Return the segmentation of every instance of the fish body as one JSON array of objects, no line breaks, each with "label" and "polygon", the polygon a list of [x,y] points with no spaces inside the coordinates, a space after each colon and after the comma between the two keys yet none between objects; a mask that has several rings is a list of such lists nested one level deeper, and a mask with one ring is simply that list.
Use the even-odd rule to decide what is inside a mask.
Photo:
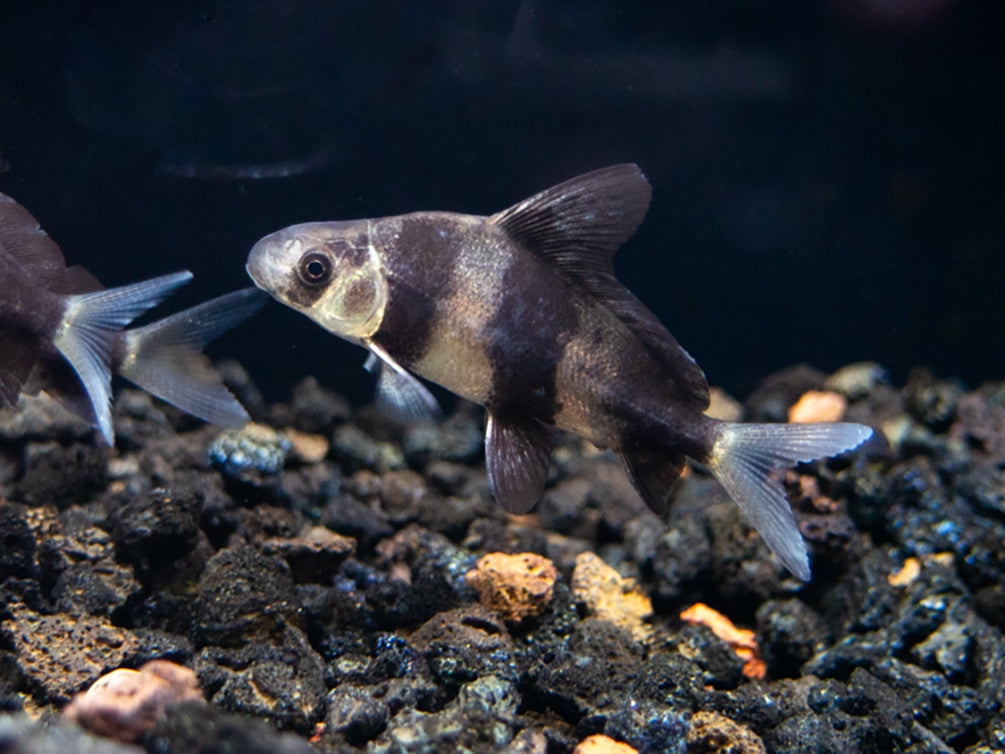
[{"label": "fish body", "polygon": [[511,513],[527,512],[541,496],[546,482],[554,428],[573,432],[618,454],[639,494],[655,511],[663,513],[687,457],[708,465],[790,570],[802,578],[810,578],[805,547],[773,469],[840,452],[864,442],[872,430],[856,424],[747,425],[722,422],[707,417],[708,385],[700,368],[653,314],[613,277],[613,254],[641,223],[650,199],[650,186],[636,165],[618,165],[574,178],[489,217],[440,212],[421,212],[385,218],[295,225],[264,237],[250,252],[247,269],[256,285],[337,335],[366,347],[382,367],[378,396],[407,415],[430,413],[436,404],[413,373],[487,407],[486,462],[493,494]]},{"label": "fish body", "polygon": [[7,196],[0,194],[0,406],[14,406],[20,394],[46,389],[70,409],[93,423],[109,446],[115,441],[111,417],[111,376],[114,372],[190,413],[223,426],[239,427],[249,418],[199,350],[208,342],[261,307],[264,297],[255,289],[234,292],[142,327],[125,329],[133,320],[193,277],[187,270],[127,286],[106,289],[82,266],[67,267],[60,249],[29,212]]},{"label": "fish body", "polygon": [[[631,438],[639,442],[651,438],[695,456],[706,441],[707,384],[694,362],[670,339],[672,349],[652,350],[608,306],[598,305],[596,296],[552,263],[514,240],[502,225],[484,218],[444,213],[419,213],[370,222],[370,234],[384,261],[388,297],[380,326],[369,338],[408,370],[488,408],[495,426],[528,418],[580,435],[598,446],[620,448]],[[507,507],[519,509],[532,505],[539,495],[520,504],[511,499]],[[437,291],[435,296],[423,295],[421,291]]]}]

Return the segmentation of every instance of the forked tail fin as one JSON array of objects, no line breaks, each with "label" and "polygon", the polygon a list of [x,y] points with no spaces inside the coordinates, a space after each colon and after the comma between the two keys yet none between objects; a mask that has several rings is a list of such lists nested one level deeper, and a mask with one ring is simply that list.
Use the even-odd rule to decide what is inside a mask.
[{"label": "forked tail fin", "polygon": [[240,404],[224,385],[221,377],[201,351],[202,347],[258,310],[268,299],[267,295],[255,288],[246,288],[214,299],[139,328],[133,328],[125,332],[125,349],[117,368],[119,374],[140,387],[196,417],[225,428],[240,428],[249,418]]},{"label": "forked tail fin", "polygon": [[712,472],[780,560],[793,574],[807,582],[811,577],[806,548],[784,491],[778,471],[796,464],[838,454],[856,447],[871,436],[872,430],[867,426],[849,423],[765,424],[722,423],[709,460]]},{"label": "forked tail fin", "polygon": [[53,342],[55,346],[76,372],[92,406],[95,421],[106,443],[110,446],[114,444],[111,410],[111,365],[117,340],[121,335],[122,329],[143,312],[157,304],[177,288],[191,280],[191,272],[184,271],[131,285],[67,296],[63,320]]}]

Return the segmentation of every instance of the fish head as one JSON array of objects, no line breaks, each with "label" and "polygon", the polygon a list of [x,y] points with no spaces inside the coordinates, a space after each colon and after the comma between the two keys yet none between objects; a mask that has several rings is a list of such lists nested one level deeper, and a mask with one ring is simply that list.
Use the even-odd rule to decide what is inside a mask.
[{"label": "fish head", "polygon": [[257,242],[249,254],[246,270],[256,285],[282,303],[306,315],[330,332],[352,341],[364,340],[379,329],[387,299],[387,284],[378,253],[371,242],[370,221],[359,221],[307,223],[288,227],[266,236]]}]

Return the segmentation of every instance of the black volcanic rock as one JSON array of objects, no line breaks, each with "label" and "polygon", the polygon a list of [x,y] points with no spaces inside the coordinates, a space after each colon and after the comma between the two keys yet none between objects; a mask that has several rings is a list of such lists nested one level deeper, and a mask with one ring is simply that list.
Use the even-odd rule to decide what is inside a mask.
[{"label": "black volcanic rock", "polygon": [[[855,394],[851,406],[860,420],[882,422],[891,440],[881,448],[801,467],[785,480],[813,558],[813,580],[806,585],[787,574],[715,482],[697,466],[680,482],[665,521],[645,509],[612,459],[567,438],[558,445],[545,499],[528,517],[509,517],[490,499],[480,456],[461,447],[474,421],[466,410],[446,428],[405,433],[372,417],[340,413],[340,399],[315,383],[305,383],[288,406],[262,407],[259,415],[334,434],[335,441],[291,434],[304,452],[285,454],[281,427],[231,435],[181,419],[133,393],[119,405],[128,440],[109,457],[73,443],[56,445],[36,434],[5,439],[4,458],[85,459],[85,464],[9,465],[0,516],[0,635],[0,707],[53,709],[112,669],[165,658],[195,669],[206,705],[170,709],[141,743],[149,752],[241,751],[422,752],[465,748],[479,752],[569,752],[588,735],[601,734],[651,753],[727,744],[776,751],[981,751],[998,746],[1005,707],[1005,654],[1001,501],[1005,427],[1000,388],[965,391],[952,381],[914,377],[909,395],[881,382]],[[558,575],[540,612],[516,626],[482,605],[466,574],[489,552],[551,559]],[[820,382],[815,372],[794,369],[758,393],[761,412],[771,413],[799,387]],[[622,586],[571,586],[578,556],[596,552]],[[679,616],[697,601],[710,605],[746,632],[742,641]],[[620,627],[627,598],[637,601],[632,633]]]}]

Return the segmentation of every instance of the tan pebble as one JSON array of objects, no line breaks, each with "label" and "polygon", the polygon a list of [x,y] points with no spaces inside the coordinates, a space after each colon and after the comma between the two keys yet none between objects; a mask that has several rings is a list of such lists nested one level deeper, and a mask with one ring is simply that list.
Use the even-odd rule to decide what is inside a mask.
[{"label": "tan pebble", "polygon": [[704,412],[707,416],[724,421],[736,422],[742,420],[743,410],[742,404],[730,396],[723,389],[716,387],[711,387],[709,391],[709,406]]},{"label": "tan pebble", "polygon": [[138,458],[134,456],[125,458],[115,458],[109,459],[107,467],[107,472],[110,479],[118,481],[137,476],[142,472]]},{"label": "tan pebble", "polygon": [[272,427],[261,423],[251,422],[239,431],[244,436],[250,440],[261,443],[267,444],[277,442],[280,437],[280,433]]},{"label": "tan pebble", "polygon": [[919,577],[924,567],[933,564],[943,568],[951,568],[955,561],[955,556],[950,552],[924,554],[920,558],[914,557],[907,558],[902,567],[887,575],[887,580],[890,585],[896,587],[903,587],[909,585]]},{"label": "tan pebble", "polygon": [[888,443],[893,450],[898,451],[902,445],[908,438],[914,425],[914,423],[907,414],[894,417],[883,422],[880,428],[884,435]]},{"label": "tan pebble", "polygon": [[467,581],[479,592],[480,602],[483,606],[500,614],[505,621],[519,622],[527,617],[540,614],[551,599],[552,591],[557,574],[557,570],[551,561],[534,553],[523,553],[515,555],[500,553],[490,553],[479,559],[475,568],[466,574]]},{"label": "tan pebble", "polygon": [[63,715],[69,720],[98,735],[125,743],[134,742],[147,730],[151,728],[169,705],[184,701],[203,699],[195,673],[190,669],[165,660],[156,660],[145,664],[139,670],[117,669],[98,679],[87,691],[77,695],[63,711]]},{"label": "tan pebble", "polygon": [[348,554],[352,554],[355,547],[355,540],[337,533],[323,526],[310,526],[302,535],[302,539],[306,545],[318,549],[328,549],[344,551]]},{"label": "tan pebble", "polygon": [[643,620],[652,614],[652,605],[650,600],[638,587],[633,579],[625,579],[593,552],[585,552],[576,557],[572,581],[572,591],[576,600],[585,604],[589,613],[599,619],[611,622],[629,632],[637,641],[644,642],[650,638],[651,629]]},{"label": "tan pebble", "polygon": [[709,712],[696,712],[691,719],[691,728],[687,734],[688,752],[724,752],[728,754],[767,754],[763,741],[750,729],[724,716]]},{"label": "tan pebble", "polygon": [[939,552],[924,556],[925,562],[933,562],[943,567],[947,568],[953,565],[955,561],[955,555],[951,552]]},{"label": "tan pebble", "polygon": [[835,422],[842,419],[847,408],[847,399],[835,392],[820,391],[810,390],[803,394],[797,402],[788,409],[788,422],[795,423]]},{"label": "tan pebble", "polygon": [[624,743],[616,741],[602,734],[595,734],[581,741],[573,750],[573,754],[638,754],[636,749]]},{"label": "tan pebble", "polygon": [[874,362],[861,362],[844,366],[836,371],[825,380],[824,385],[825,389],[837,392],[853,400],[866,396],[880,383],[885,380],[885,370],[878,364]]},{"label": "tan pebble", "polygon": [[321,462],[328,454],[330,446],[329,441],[322,435],[305,433],[288,427],[282,432],[291,444],[291,451],[295,458],[306,464],[316,464]]}]

